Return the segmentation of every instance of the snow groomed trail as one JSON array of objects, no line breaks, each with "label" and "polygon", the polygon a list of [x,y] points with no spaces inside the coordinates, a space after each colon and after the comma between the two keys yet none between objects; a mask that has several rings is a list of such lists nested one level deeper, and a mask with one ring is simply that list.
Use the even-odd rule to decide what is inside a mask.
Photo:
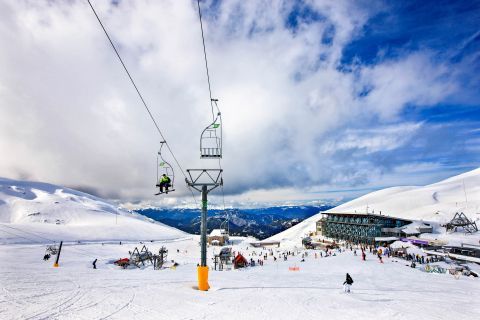
[{"label": "snow groomed trail", "polygon": [[[480,307],[476,298],[480,295],[480,283],[478,278],[462,277],[458,280],[447,274],[430,274],[408,267],[406,261],[385,258],[385,264],[380,264],[374,255],[368,255],[365,263],[350,251],[339,253],[335,256],[315,259],[313,250],[301,263],[301,256],[289,256],[289,260],[278,259],[275,263],[270,255],[264,265],[233,271],[210,271],[210,292],[196,291],[196,265],[198,261],[199,249],[197,240],[186,240],[177,242],[146,243],[150,250],[157,251],[164,244],[169,251],[168,259],[180,263],[176,269],[153,270],[152,268],[124,270],[111,264],[112,260],[127,256],[129,250],[140,244],[90,244],[79,246],[66,246],[62,252],[59,268],[52,268],[53,260],[43,262],[44,247],[37,245],[0,245],[0,319],[262,319],[310,319],[318,317],[332,319],[413,319],[474,319],[480,317]],[[354,282],[351,295],[343,293],[342,286],[346,271],[352,275]],[[260,253],[261,249],[247,248],[245,243],[239,243],[233,249],[244,253],[247,258],[254,251]],[[92,260],[98,257],[97,270],[92,269]],[[300,271],[289,271],[289,266],[298,266]],[[220,249],[209,248],[209,259],[214,251]]]}]

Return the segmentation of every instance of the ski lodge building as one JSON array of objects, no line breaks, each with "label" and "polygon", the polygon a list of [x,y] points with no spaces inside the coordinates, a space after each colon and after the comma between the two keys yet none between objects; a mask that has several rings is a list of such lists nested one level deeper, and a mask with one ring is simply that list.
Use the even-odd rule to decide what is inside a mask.
[{"label": "ski lodge building", "polygon": [[337,240],[343,240],[355,243],[373,244],[380,242],[391,242],[397,240],[401,237],[406,237],[417,236],[423,233],[432,232],[433,228],[429,225],[422,222],[415,222],[410,220],[388,216],[369,213],[322,213],[322,218],[316,222],[316,234]]},{"label": "ski lodge building", "polygon": [[208,244],[222,246],[229,241],[229,237],[228,232],[224,229],[213,229],[208,237],[207,242],[208,240]]}]

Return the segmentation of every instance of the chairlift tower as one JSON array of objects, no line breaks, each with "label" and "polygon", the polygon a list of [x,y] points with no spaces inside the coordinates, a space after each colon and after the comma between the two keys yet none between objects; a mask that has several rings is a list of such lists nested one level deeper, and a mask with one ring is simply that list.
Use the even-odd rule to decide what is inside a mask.
[{"label": "chairlift tower", "polygon": [[208,193],[218,187],[223,185],[222,169],[186,169],[189,178],[185,179],[188,186],[200,192],[202,196],[201,227],[201,262],[198,271],[198,276],[199,290],[205,291],[209,289],[208,280],[207,253],[207,217]]},{"label": "chairlift tower", "polygon": [[188,186],[200,192],[202,196],[201,227],[201,266],[207,266],[206,260],[207,234],[207,205],[208,201],[207,197],[208,193],[219,186],[223,185],[222,169],[186,169],[187,173],[190,179],[186,178],[186,182]]}]

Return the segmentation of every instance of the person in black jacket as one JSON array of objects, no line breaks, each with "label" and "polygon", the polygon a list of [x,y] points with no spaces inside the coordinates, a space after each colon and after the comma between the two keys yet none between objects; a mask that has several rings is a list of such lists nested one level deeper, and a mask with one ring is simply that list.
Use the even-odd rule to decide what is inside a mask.
[{"label": "person in black jacket", "polygon": [[92,264],[93,265],[93,269],[97,269],[96,266],[97,259],[95,259]]},{"label": "person in black jacket", "polygon": [[353,284],[353,280],[349,274],[347,273],[346,275],[346,279],[343,284],[344,286],[344,292],[349,293],[350,293],[350,289],[352,284]]}]

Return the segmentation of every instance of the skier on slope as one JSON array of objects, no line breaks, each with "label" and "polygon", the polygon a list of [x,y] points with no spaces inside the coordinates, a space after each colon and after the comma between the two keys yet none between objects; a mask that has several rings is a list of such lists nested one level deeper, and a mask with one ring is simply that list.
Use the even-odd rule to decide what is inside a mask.
[{"label": "skier on slope", "polygon": [[96,266],[97,259],[95,259],[92,264],[93,265],[93,269],[97,269]]},{"label": "skier on slope", "polygon": [[343,284],[344,288],[344,292],[346,293],[350,293],[350,289],[352,284],[353,284],[353,280],[349,274],[347,273],[346,275],[346,279]]}]

